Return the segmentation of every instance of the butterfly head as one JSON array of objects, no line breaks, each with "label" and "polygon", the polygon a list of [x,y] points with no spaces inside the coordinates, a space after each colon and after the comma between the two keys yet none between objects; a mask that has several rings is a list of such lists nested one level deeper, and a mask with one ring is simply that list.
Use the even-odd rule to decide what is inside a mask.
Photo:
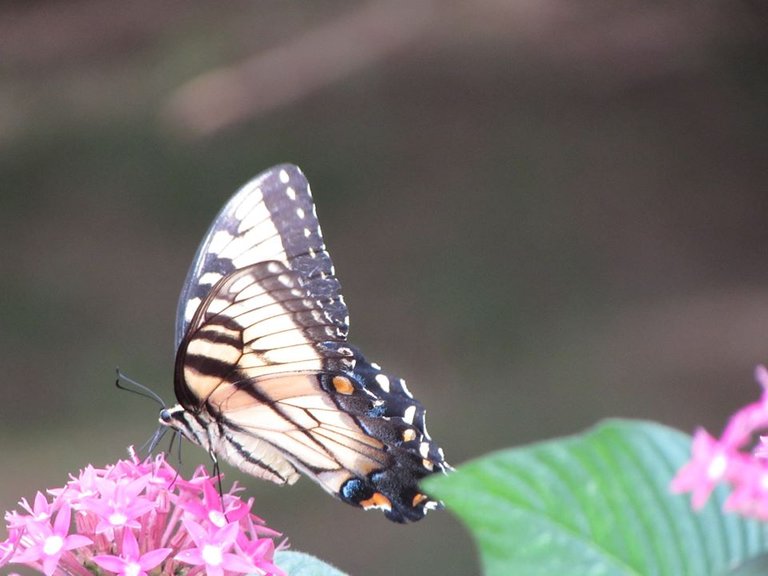
[{"label": "butterfly head", "polygon": [[208,434],[205,428],[192,414],[179,404],[171,407],[162,409],[159,414],[159,422],[183,435],[186,439],[209,450]]}]

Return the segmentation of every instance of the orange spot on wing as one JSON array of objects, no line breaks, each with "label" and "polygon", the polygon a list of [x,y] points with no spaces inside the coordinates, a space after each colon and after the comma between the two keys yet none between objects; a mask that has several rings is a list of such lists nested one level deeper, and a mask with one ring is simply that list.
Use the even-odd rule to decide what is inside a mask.
[{"label": "orange spot on wing", "polygon": [[351,381],[347,378],[343,376],[333,376],[332,383],[336,391],[341,394],[349,395],[354,392],[354,387]]},{"label": "orange spot on wing", "polygon": [[360,501],[360,505],[365,509],[374,508],[382,508],[387,510],[391,510],[391,503],[389,499],[380,492],[376,492],[368,499]]},{"label": "orange spot on wing", "polygon": [[428,499],[428,495],[421,493],[417,493],[414,497],[412,501],[412,506],[415,507],[422,503],[424,501]]},{"label": "orange spot on wing", "polygon": [[403,439],[403,441],[408,442],[413,441],[416,437],[416,431],[413,429],[409,428],[405,430],[404,430],[402,435]]}]

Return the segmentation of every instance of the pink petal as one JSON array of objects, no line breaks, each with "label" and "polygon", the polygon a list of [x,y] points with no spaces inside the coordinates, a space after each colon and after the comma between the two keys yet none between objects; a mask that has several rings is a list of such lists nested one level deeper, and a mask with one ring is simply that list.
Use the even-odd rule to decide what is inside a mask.
[{"label": "pink petal", "polygon": [[174,559],[189,564],[195,565],[197,566],[205,564],[201,552],[199,548],[192,548],[190,549],[184,550],[178,553],[174,557]]},{"label": "pink petal", "polygon": [[57,515],[54,525],[54,533],[61,536],[64,536],[70,532],[71,509],[68,504],[63,504]]},{"label": "pink petal", "polygon": [[714,485],[702,485],[694,488],[691,498],[691,504],[694,510],[699,510],[705,506],[714,488]]},{"label": "pink petal", "polygon": [[215,541],[220,545],[224,545],[227,549],[233,545],[236,539],[240,529],[239,524],[233,522],[219,529],[215,533]]},{"label": "pink petal", "polygon": [[122,558],[110,555],[102,555],[98,556],[94,556],[92,559],[97,565],[109,571],[117,574],[122,572],[127,562]]},{"label": "pink petal", "polygon": [[132,530],[126,529],[124,532],[122,545],[121,556],[126,559],[135,560],[139,558],[139,548],[137,540]]},{"label": "pink petal", "polygon": [[254,542],[254,546],[248,550],[248,556],[252,558],[255,557],[261,557],[267,555],[271,557],[274,552],[274,543],[270,538],[265,538]]},{"label": "pink petal", "polygon": [[57,567],[59,562],[60,555],[56,554],[58,555],[52,556],[48,556],[44,558],[42,563],[45,576],[51,576]]},{"label": "pink petal", "polygon": [[68,536],[65,540],[63,550],[70,550],[89,545],[94,542],[88,537],[81,535],[76,534]]},{"label": "pink petal", "polygon": [[229,553],[225,553],[223,556],[223,561],[221,565],[225,570],[247,573],[253,571],[254,566],[253,562],[248,559],[243,558],[235,554]]},{"label": "pink petal", "polygon": [[216,566],[206,565],[206,572],[207,576],[224,576],[224,568],[220,565]]},{"label": "pink petal", "polygon": [[206,482],[203,487],[203,497],[205,505],[208,510],[222,511],[223,507],[219,494],[216,488],[213,484],[213,482]]},{"label": "pink petal", "polygon": [[163,562],[172,551],[172,548],[162,548],[155,550],[149,551],[140,558],[139,563],[143,571],[147,571],[151,570]]},{"label": "pink petal", "polygon": [[756,402],[743,407],[736,412],[730,417],[721,437],[719,444],[724,448],[732,450],[738,449],[751,442],[753,433],[760,429],[765,428],[768,423],[768,405],[763,402]]},{"label": "pink petal", "polygon": [[182,521],[184,528],[198,547],[202,546],[207,540],[208,534],[206,530],[196,522],[185,518]]},{"label": "pink petal", "polygon": [[768,393],[768,369],[763,365],[756,365],[754,375],[756,381],[758,382],[763,389],[764,393]]}]

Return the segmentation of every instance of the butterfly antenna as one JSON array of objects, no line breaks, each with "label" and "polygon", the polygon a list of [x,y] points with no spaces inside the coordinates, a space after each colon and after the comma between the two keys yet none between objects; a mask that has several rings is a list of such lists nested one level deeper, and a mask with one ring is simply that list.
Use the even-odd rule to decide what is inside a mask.
[{"label": "butterfly antenna", "polygon": [[[146,386],[134,380],[122,373],[118,367],[116,370],[116,376],[117,376],[115,384],[118,389],[130,392],[146,398],[150,398],[159,404],[162,408],[166,408],[166,404],[158,394]],[[121,380],[130,384],[135,388],[127,387],[121,384]]]}]

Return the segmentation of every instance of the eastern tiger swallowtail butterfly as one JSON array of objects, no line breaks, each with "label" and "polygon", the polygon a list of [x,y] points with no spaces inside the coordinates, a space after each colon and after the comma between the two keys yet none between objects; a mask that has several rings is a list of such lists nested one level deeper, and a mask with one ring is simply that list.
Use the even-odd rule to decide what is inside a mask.
[{"label": "eastern tiger swallowtail butterfly", "polygon": [[183,286],[178,305],[175,336],[177,350],[174,384],[178,404],[161,411],[160,422],[247,473],[280,484],[293,484],[302,472],[340,500],[365,509],[380,509],[394,522],[416,521],[441,504],[420,490],[417,481],[433,472],[450,470],[442,451],[426,432],[424,407],[413,398],[403,379],[385,373],[347,342],[348,315],[331,259],[324,245],[308,183],[298,167],[286,164],[273,167],[254,178],[236,193],[217,215],[198,249]]}]

